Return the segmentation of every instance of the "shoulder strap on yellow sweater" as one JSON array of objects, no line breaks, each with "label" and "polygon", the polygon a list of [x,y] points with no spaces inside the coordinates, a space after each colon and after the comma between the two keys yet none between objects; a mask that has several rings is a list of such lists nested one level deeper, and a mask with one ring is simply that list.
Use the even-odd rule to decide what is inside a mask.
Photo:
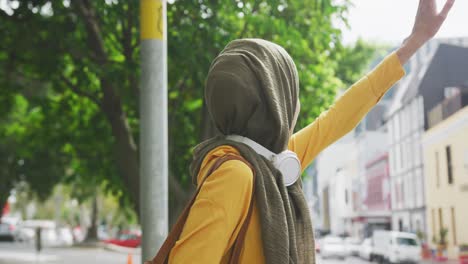
[{"label": "shoulder strap on yellow sweater", "polygon": [[200,191],[202,186],[208,177],[225,162],[231,160],[239,160],[243,162],[251,168],[253,173],[253,186],[252,195],[247,216],[243,223],[235,242],[234,242],[232,254],[229,263],[232,264],[238,264],[240,256],[243,246],[248,225],[252,214],[255,185],[255,171],[251,164],[242,157],[238,155],[230,154],[226,154],[218,159],[208,171],[201,184],[200,184],[192,198],[185,208],[171,231],[155,257],[150,261],[145,262],[145,264],[164,264],[168,263],[169,254],[179,238],[182,232],[190,211],[190,209],[195,201],[197,196]]}]

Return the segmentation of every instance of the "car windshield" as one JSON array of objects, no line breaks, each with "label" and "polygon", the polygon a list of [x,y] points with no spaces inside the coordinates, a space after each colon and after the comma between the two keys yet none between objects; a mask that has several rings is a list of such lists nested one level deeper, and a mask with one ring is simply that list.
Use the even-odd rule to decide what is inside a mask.
[{"label": "car windshield", "polygon": [[416,246],[418,245],[417,241],[415,239],[409,238],[403,238],[399,237],[398,239],[397,237],[397,242],[399,245]]}]

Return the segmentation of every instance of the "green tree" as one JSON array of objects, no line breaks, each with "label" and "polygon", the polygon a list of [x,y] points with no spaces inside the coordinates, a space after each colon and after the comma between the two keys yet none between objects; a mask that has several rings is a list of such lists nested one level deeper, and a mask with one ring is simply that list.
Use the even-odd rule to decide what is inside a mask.
[{"label": "green tree", "polygon": [[[139,207],[138,136],[138,82],[139,78],[138,1],[89,1],[8,0],[0,13],[0,29],[2,36],[0,47],[0,70],[1,101],[7,108],[1,121],[15,114],[19,121],[34,113],[41,116],[23,134],[20,141],[14,138],[25,152],[19,152],[2,138],[1,145],[11,146],[2,155],[15,155],[18,161],[29,152],[31,163],[38,162],[42,167],[24,167],[21,175],[27,175],[33,189],[52,166],[54,178],[46,180],[55,183],[59,181],[91,183],[105,181],[106,189],[120,196],[122,201],[133,205],[137,212]],[[203,106],[203,85],[210,63],[228,42],[236,38],[251,37],[265,38],[284,46],[295,60],[300,74],[302,111],[298,127],[302,127],[311,121],[333,101],[336,89],[344,85],[336,75],[346,54],[340,39],[340,30],[334,27],[334,21],[343,19],[349,1],[315,0],[263,0],[251,1],[229,0],[201,0],[197,1],[179,0],[168,5],[169,95],[169,182],[171,207],[176,214],[189,195],[190,186],[188,171],[192,147],[202,139],[212,135],[213,129]],[[26,101],[23,114],[13,107],[16,97]],[[17,171],[10,171],[0,177],[19,180]],[[18,123],[17,119],[9,119],[3,127],[7,130]],[[365,61],[353,60],[352,67],[361,68]],[[346,78],[353,78],[352,73],[345,73]]]},{"label": "green tree", "polygon": [[375,43],[368,43],[362,40],[363,39],[358,39],[357,42],[349,46],[341,47],[341,51],[337,57],[338,62],[337,64],[336,75],[343,83],[346,87],[349,86],[358,80],[369,66],[369,64],[372,60],[386,55],[386,54],[390,48],[384,45]]}]

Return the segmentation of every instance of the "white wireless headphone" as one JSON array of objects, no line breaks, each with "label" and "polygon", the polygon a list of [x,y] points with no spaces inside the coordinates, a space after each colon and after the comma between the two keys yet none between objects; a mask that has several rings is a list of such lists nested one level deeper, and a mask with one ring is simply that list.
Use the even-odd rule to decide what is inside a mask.
[{"label": "white wireless headphone", "polygon": [[277,169],[281,172],[285,186],[289,186],[293,184],[297,181],[300,176],[301,172],[301,165],[296,153],[286,150],[278,154],[276,154],[254,141],[248,138],[242,136],[236,135],[227,135],[226,139],[245,144],[249,146],[260,155],[271,161],[275,167]]}]

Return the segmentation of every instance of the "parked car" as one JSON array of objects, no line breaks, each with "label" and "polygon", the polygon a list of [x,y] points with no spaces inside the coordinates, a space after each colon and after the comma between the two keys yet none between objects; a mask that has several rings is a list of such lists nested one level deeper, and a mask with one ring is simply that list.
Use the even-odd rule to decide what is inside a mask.
[{"label": "parked car", "polygon": [[23,227],[23,225],[20,225],[17,229],[15,233],[15,237],[16,241],[21,242],[30,242],[32,243],[35,236],[35,230],[31,228],[27,227]]},{"label": "parked car", "polygon": [[364,239],[364,240],[361,244],[359,250],[359,256],[364,259],[367,260],[371,261],[374,259],[372,258],[373,250],[372,239],[370,238],[366,238],[368,239]]},{"label": "parked car", "polygon": [[[82,227],[80,226],[76,226],[72,228],[72,232],[73,238],[75,243],[79,243],[84,241],[86,234],[86,233]],[[98,233],[98,239],[99,237],[99,231]],[[102,238],[101,240],[103,240]]]},{"label": "parked car", "polygon": [[421,244],[418,238],[415,234],[402,232],[390,231],[380,231],[374,231],[373,235],[374,249],[373,254],[373,258],[380,262],[401,263],[405,262],[418,263],[421,259]]},{"label": "parked car", "polygon": [[348,256],[358,256],[361,243],[361,240],[358,238],[351,237],[347,237],[346,239],[345,237],[345,244]]},{"label": "parked car", "polygon": [[22,222],[17,231],[17,235],[16,236],[18,241],[21,241],[33,243],[36,235],[36,229],[39,228],[41,229],[41,241],[43,246],[69,246],[73,244],[73,240],[72,229],[65,227],[58,227],[54,220],[26,220]]},{"label": "parked car", "polygon": [[97,231],[97,235],[99,240],[107,240],[111,238],[109,235],[108,231],[106,227],[102,225],[99,225]]},{"label": "parked car", "polygon": [[328,236],[324,238],[323,238],[320,245],[320,250],[322,258],[337,257],[335,258],[345,259],[347,254],[343,238],[332,236]]},{"label": "parked car", "polygon": [[12,241],[16,240],[15,239],[17,227],[20,221],[20,219],[16,217],[4,217],[0,218],[0,239]]},{"label": "parked car", "polygon": [[134,248],[139,247],[141,244],[141,234],[140,234],[136,232],[124,231],[117,238],[104,240],[103,242],[120,246]]},{"label": "parked car", "polygon": [[68,227],[62,227],[55,230],[57,231],[58,239],[59,244],[65,246],[69,246],[73,245],[74,241],[72,229]]}]

